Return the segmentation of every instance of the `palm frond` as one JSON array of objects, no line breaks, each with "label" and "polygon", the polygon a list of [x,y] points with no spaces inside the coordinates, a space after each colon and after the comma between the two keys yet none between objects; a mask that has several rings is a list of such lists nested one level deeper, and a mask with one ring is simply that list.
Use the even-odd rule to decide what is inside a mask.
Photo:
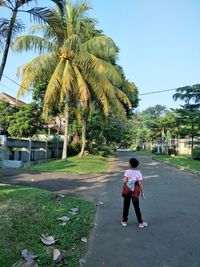
[{"label": "palm frond", "polygon": [[126,94],[118,88],[115,87],[115,91],[117,99],[123,104],[129,106],[129,107],[132,106],[130,101]]},{"label": "palm frond", "polygon": [[119,48],[116,45],[112,39],[106,36],[97,36],[83,43],[83,49],[85,49],[88,53],[92,54],[97,57],[106,60],[110,60],[115,62],[117,59],[117,53],[119,52]]},{"label": "palm frond", "polygon": [[[33,0],[19,0],[15,1],[16,3],[16,7],[18,10],[21,6],[22,8],[24,4],[25,6],[25,4],[28,5],[30,1],[31,3],[32,1]],[[37,0],[34,1],[35,3],[36,1]]]},{"label": "palm frond", "polygon": [[72,34],[66,41],[64,45],[64,49],[66,49],[72,51],[74,52],[72,53],[79,54],[81,49],[81,44],[79,36],[75,34]]},{"label": "palm frond", "polygon": [[80,100],[85,102],[87,103],[90,97],[90,94],[89,89],[87,83],[84,78],[83,76],[76,65],[74,65],[73,68],[75,72],[78,86],[79,94],[79,98]]},{"label": "palm frond", "polygon": [[120,75],[116,68],[110,63],[98,58],[93,55],[91,55],[91,67],[95,69],[99,74],[99,75],[106,76],[114,85],[119,86],[122,84],[122,80]]},{"label": "palm frond", "polygon": [[[11,22],[11,19],[4,18],[0,18],[0,39],[5,39],[7,38],[9,26]],[[25,27],[24,23],[20,20],[19,19],[15,21],[12,32],[12,38],[14,38],[14,37],[17,33],[22,32],[25,28]]]},{"label": "palm frond", "polygon": [[44,98],[44,102],[43,113],[47,114],[46,115],[51,111],[53,107],[58,106],[60,101],[61,95],[61,93],[62,79],[65,67],[65,61],[61,59],[55,70],[48,84],[45,94]]},{"label": "palm frond", "polygon": [[69,101],[70,92],[72,96],[72,94],[73,88],[77,88],[73,86],[76,81],[75,76],[74,70],[73,69],[68,59],[65,64],[65,68],[64,68],[62,80],[61,87],[61,98],[60,96],[61,101]]},{"label": "palm frond", "polygon": [[13,3],[11,1],[1,0],[0,1],[0,6],[8,8],[12,10],[14,9]]},{"label": "palm frond", "polygon": [[[58,56],[53,53],[47,53],[49,54],[42,55],[34,59],[23,66],[17,68],[17,76],[22,76],[22,82],[20,87],[18,91],[18,97],[22,95],[23,95],[30,90],[35,81],[40,80],[45,76],[46,76],[52,73],[55,66],[57,62],[57,57]],[[50,62],[52,63],[50,65],[49,61]]]},{"label": "palm frond", "polygon": [[59,9],[59,10],[63,16],[64,13],[65,5],[65,0],[52,0],[50,1],[54,2]]},{"label": "palm frond", "polygon": [[138,96],[138,89],[136,85],[132,82],[130,82],[127,80],[125,80],[121,88],[121,89],[126,95],[129,99],[131,103],[132,107],[137,107],[139,101]]},{"label": "palm frond", "polygon": [[53,48],[53,43],[44,38],[38,36],[32,35],[23,35],[21,36],[16,38],[14,42],[12,44],[12,49],[15,51],[21,52],[25,50],[26,51],[30,50],[32,51],[39,52],[40,54],[42,53],[51,51]]}]

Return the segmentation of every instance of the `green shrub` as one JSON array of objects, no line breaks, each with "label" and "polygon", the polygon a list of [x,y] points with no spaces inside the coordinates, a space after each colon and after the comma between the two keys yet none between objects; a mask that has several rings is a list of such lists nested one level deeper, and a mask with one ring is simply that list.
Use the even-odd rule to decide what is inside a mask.
[{"label": "green shrub", "polygon": [[192,158],[196,160],[200,160],[200,147],[196,147],[193,149]]},{"label": "green shrub", "polygon": [[137,150],[136,149],[136,144],[132,144],[132,146],[131,144],[129,149],[133,151]]},{"label": "green shrub", "polygon": [[154,154],[159,153],[156,151],[158,151],[157,147],[153,147],[151,152]]},{"label": "green shrub", "polygon": [[72,143],[68,145],[68,154],[67,152],[68,156],[74,156],[78,154],[79,152],[80,154],[81,148],[81,143]]}]

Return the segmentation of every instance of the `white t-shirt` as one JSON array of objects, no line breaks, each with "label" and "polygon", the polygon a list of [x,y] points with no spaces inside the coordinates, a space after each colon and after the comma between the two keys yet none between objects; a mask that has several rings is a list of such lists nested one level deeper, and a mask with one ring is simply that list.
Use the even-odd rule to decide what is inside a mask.
[{"label": "white t-shirt", "polygon": [[129,169],[125,171],[124,176],[125,177],[129,178],[128,179],[126,184],[133,192],[134,190],[135,182],[138,181],[144,180],[143,179],[142,175],[140,171],[135,169]]}]

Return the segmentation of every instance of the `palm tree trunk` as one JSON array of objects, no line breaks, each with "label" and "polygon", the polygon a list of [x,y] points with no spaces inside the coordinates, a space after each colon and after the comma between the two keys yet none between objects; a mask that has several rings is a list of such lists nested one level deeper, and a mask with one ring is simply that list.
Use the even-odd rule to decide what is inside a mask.
[{"label": "palm tree trunk", "polygon": [[65,105],[65,110],[64,114],[65,120],[65,125],[64,140],[63,147],[62,160],[66,160],[67,159],[67,155],[68,139],[68,133],[69,117],[69,108],[67,102]]},{"label": "palm tree trunk", "polygon": [[0,67],[0,81],[1,81],[4,70],[6,63],[7,59],[10,46],[12,34],[13,29],[16,19],[17,14],[17,10],[14,10],[12,15],[9,27],[6,41],[2,59]]},{"label": "palm tree trunk", "polygon": [[79,157],[83,157],[84,151],[85,151],[86,139],[86,118],[85,115],[82,119],[82,144],[81,151],[79,155]]}]

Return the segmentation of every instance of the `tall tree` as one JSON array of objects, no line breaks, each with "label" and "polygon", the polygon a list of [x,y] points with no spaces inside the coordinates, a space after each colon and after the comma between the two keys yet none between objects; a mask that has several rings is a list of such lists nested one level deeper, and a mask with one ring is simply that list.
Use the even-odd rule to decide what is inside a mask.
[{"label": "tall tree", "polygon": [[174,101],[175,100],[179,99],[185,102],[185,104],[181,105],[181,109],[177,109],[176,111],[179,115],[181,122],[185,127],[184,128],[185,134],[189,134],[191,138],[191,149],[193,153],[194,141],[194,137],[200,134],[200,119],[199,121],[200,116],[200,84],[196,84],[196,85],[177,88],[176,92],[173,96]]},{"label": "tall tree", "polygon": [[[81,106],[82,114],[83,137],[85,137],[86,129],[86,119],[91,103],[98,102],[102,107],[105,114],[108,114],[111,107],[124,117],[124,107],[132,105],[126,95],[120,88],[122,83],[122,79],[117,67],[112,64],[111,59],[114,61],[117,55],[118,49],[113,41],[108,36],[97,34],[94,29],[94,21],[86,16],[86,12],[91,8],[87,2],[77,3],[73,5],[70,1],[63,1],[63,5],[45,15],[47,24],[37,26],[32,30],[43,30],[43,37],[32,35],[22,36],[16,39],[14,46],[16,50],[20,51],[34,48],[42,52],[47,51],[47,52],[28,63],[19,70],[22,75],[22,84],[18,93],[26,92],[37,80],[41,80],[42,76],[47,73],[51,73],[51,77],[47,87],[44,99],[44,112],[47,114],[56,106],[60,103],[64,103],[65,125],[65,135],[62,159],[67,159],[67,142],[69,111],[72,106]],[[87,31],[93,29],[92,37]],[[82,154],[84,150],[85,142],[83,142]]]},{"label": "tall tree", "polygon": [[[11,12],[11,16],[9,19],[5,18],[0,18],[0,41],[1,47],[4,47],[2,59],[0,67],[0,81],[1,81],[8,55],[9,50],[12,40],[16,34],[22,31],[25,27],[25,26],[21,20],[17,19],[17,16],[19,12],[25,12],[30,14],[34,19],[39,20],[43,19],[43,15],[50,9],[40,7],[36,7],[29,9],[23,9],[31,2],[38,2],[35,0],[0,0],[0,7],[8,8]],[[59,4],[61,0],[50,0]],[[3,45],[4,43],[5,41],[5,45]]]}]

